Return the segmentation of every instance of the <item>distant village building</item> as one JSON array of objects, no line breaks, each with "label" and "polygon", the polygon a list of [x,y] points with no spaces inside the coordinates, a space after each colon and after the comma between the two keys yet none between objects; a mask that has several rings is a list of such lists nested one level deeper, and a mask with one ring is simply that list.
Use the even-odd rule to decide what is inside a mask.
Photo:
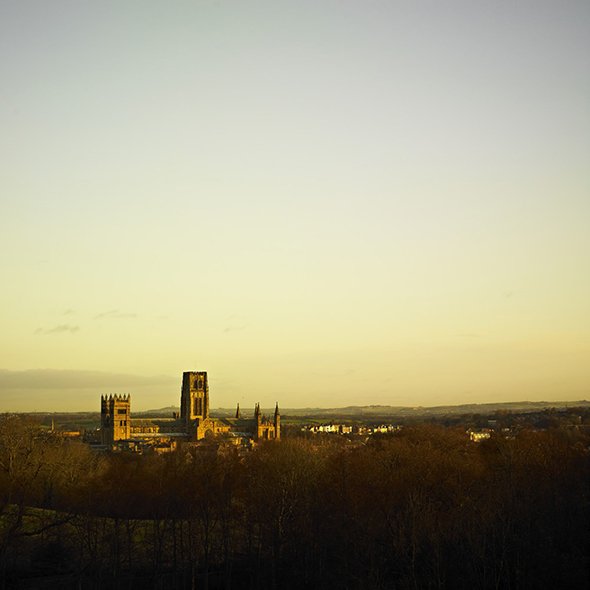
[{"label": "distant village building", "polygon": [[231,419],[212,418],[209,413],[209,389],[207,372],[201,371],[183,372],[180,406],[180,414],[175,412],[172,418],[166,421],[160,421],[141,419],[134,422],[131,418],[131,395],[101,395],[101,422],[100,435],[101,443],[108,448],[128,448],[132,450],[138,450],[147,445],[156,453],[168,452],[175,449],[179,442],[195,442],[218,437],[225,437],[237,443],[242,439],[257,442],[263,440],[280,440],[280,412],[277,402],[272,419],[262,415],[259,403],[255,405],[254,416],[250,419],[242,417],[238,404],[235,418]]},{"label": "distant village building", "polygon": [[483,440],[491,438],[491,430],[486,428],[477,430],[471,429],[470,428],[467,432],[469,435],[471,441],[475,442],[479,442]]},{"label": "distant village building", "polygon": [[389,424],[384,424],[377,426],[366,426],[362,425],[358,426],[354,426],[332,422],[328,423],[318,424],[303,426],[300,430],[314,434],[321,433],[346,434],[369,435],[379,433],[391,433],[399,430],[400,426]]}]

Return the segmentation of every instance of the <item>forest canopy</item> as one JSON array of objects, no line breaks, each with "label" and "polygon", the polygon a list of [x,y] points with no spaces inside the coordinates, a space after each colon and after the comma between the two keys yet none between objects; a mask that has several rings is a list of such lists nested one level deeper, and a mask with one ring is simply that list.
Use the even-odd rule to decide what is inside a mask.
[{"label": "forest canopy", "polygon": [[0,416],[0,573],[3,586],[35,578],[55,581],[61,587],[109,587],[246,588],[412,588],[585,587],[588,571],[589,491],[590,461],[587,438],[568,436],[561,430],[524,431],[510,440],[496,435],[475,445],[461,428],[420,425],[354,443],[340,437],[296,438],[261,445],[245,454],[217,445],[186,446],[168,456],[96,453],[83,443],[68,441],[21,416]]}]

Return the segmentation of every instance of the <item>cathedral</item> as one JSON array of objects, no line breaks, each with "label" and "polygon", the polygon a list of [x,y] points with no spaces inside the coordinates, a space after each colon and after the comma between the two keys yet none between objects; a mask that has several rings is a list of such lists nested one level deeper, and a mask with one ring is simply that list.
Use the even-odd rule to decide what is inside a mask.
[{"label": "cathedral", "polygon": [[255,405],[254,416],[250,419],[242,417],[238,404],[234,418],[228,419],[212,418],[209,413],[209,387],[206,371],[190,371],[183,373],[180,404],[180,413],[167,420],[131,420],[131,395],[101,395],[101,424],[100,433],[101,443],[108,447],[127,445],[131,447],[136,443],[168,444],[169,448],[175,448],[178,442],[196,442],[205,439],[222,438],[233,442],[245,441],[280,440],[280,414],[277,402],[272,419],[262,415],[259,403]]}]

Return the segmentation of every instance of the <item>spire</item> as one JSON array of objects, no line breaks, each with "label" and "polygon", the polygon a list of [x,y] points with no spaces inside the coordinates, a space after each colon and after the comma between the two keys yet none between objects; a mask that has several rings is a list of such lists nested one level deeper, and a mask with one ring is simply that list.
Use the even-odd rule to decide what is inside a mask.
[{"label": "spire", "polygon": [[237,405],[235,417],[236,419],[240,419],[241,418],[240,409],[239,403],[237,403]]},{"label": "spire", "polygon": [[278,403],[277,401],[276,403],[274,415],[274,423],[275,431],[274,436],[275,440],[280,440],[280,433],[281,421],[279,408]]}]

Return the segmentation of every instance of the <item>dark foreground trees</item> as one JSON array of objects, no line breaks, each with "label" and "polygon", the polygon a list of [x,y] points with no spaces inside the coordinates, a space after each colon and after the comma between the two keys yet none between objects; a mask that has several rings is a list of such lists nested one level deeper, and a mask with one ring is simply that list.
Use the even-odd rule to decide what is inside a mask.
[{"label": "dark foreground trees", "polygon": [[235,450],[213,447],[189,448],[167,456],[93,455],[84,445],[63,442],[20,418],[7,416],[0,419],[0,581],[4,587],[139,588],[315,588],[375,589],[384,588],[586,588],[588,572],[589,470],[588,440],[556,432],[525,432],[511,441],[496,437],[478,444],[470,443],[463,432],[427,426],[406,429],[395,435],[380,436],[353,444],[340,439],[290,440],[261,446],[241,458]]}]

